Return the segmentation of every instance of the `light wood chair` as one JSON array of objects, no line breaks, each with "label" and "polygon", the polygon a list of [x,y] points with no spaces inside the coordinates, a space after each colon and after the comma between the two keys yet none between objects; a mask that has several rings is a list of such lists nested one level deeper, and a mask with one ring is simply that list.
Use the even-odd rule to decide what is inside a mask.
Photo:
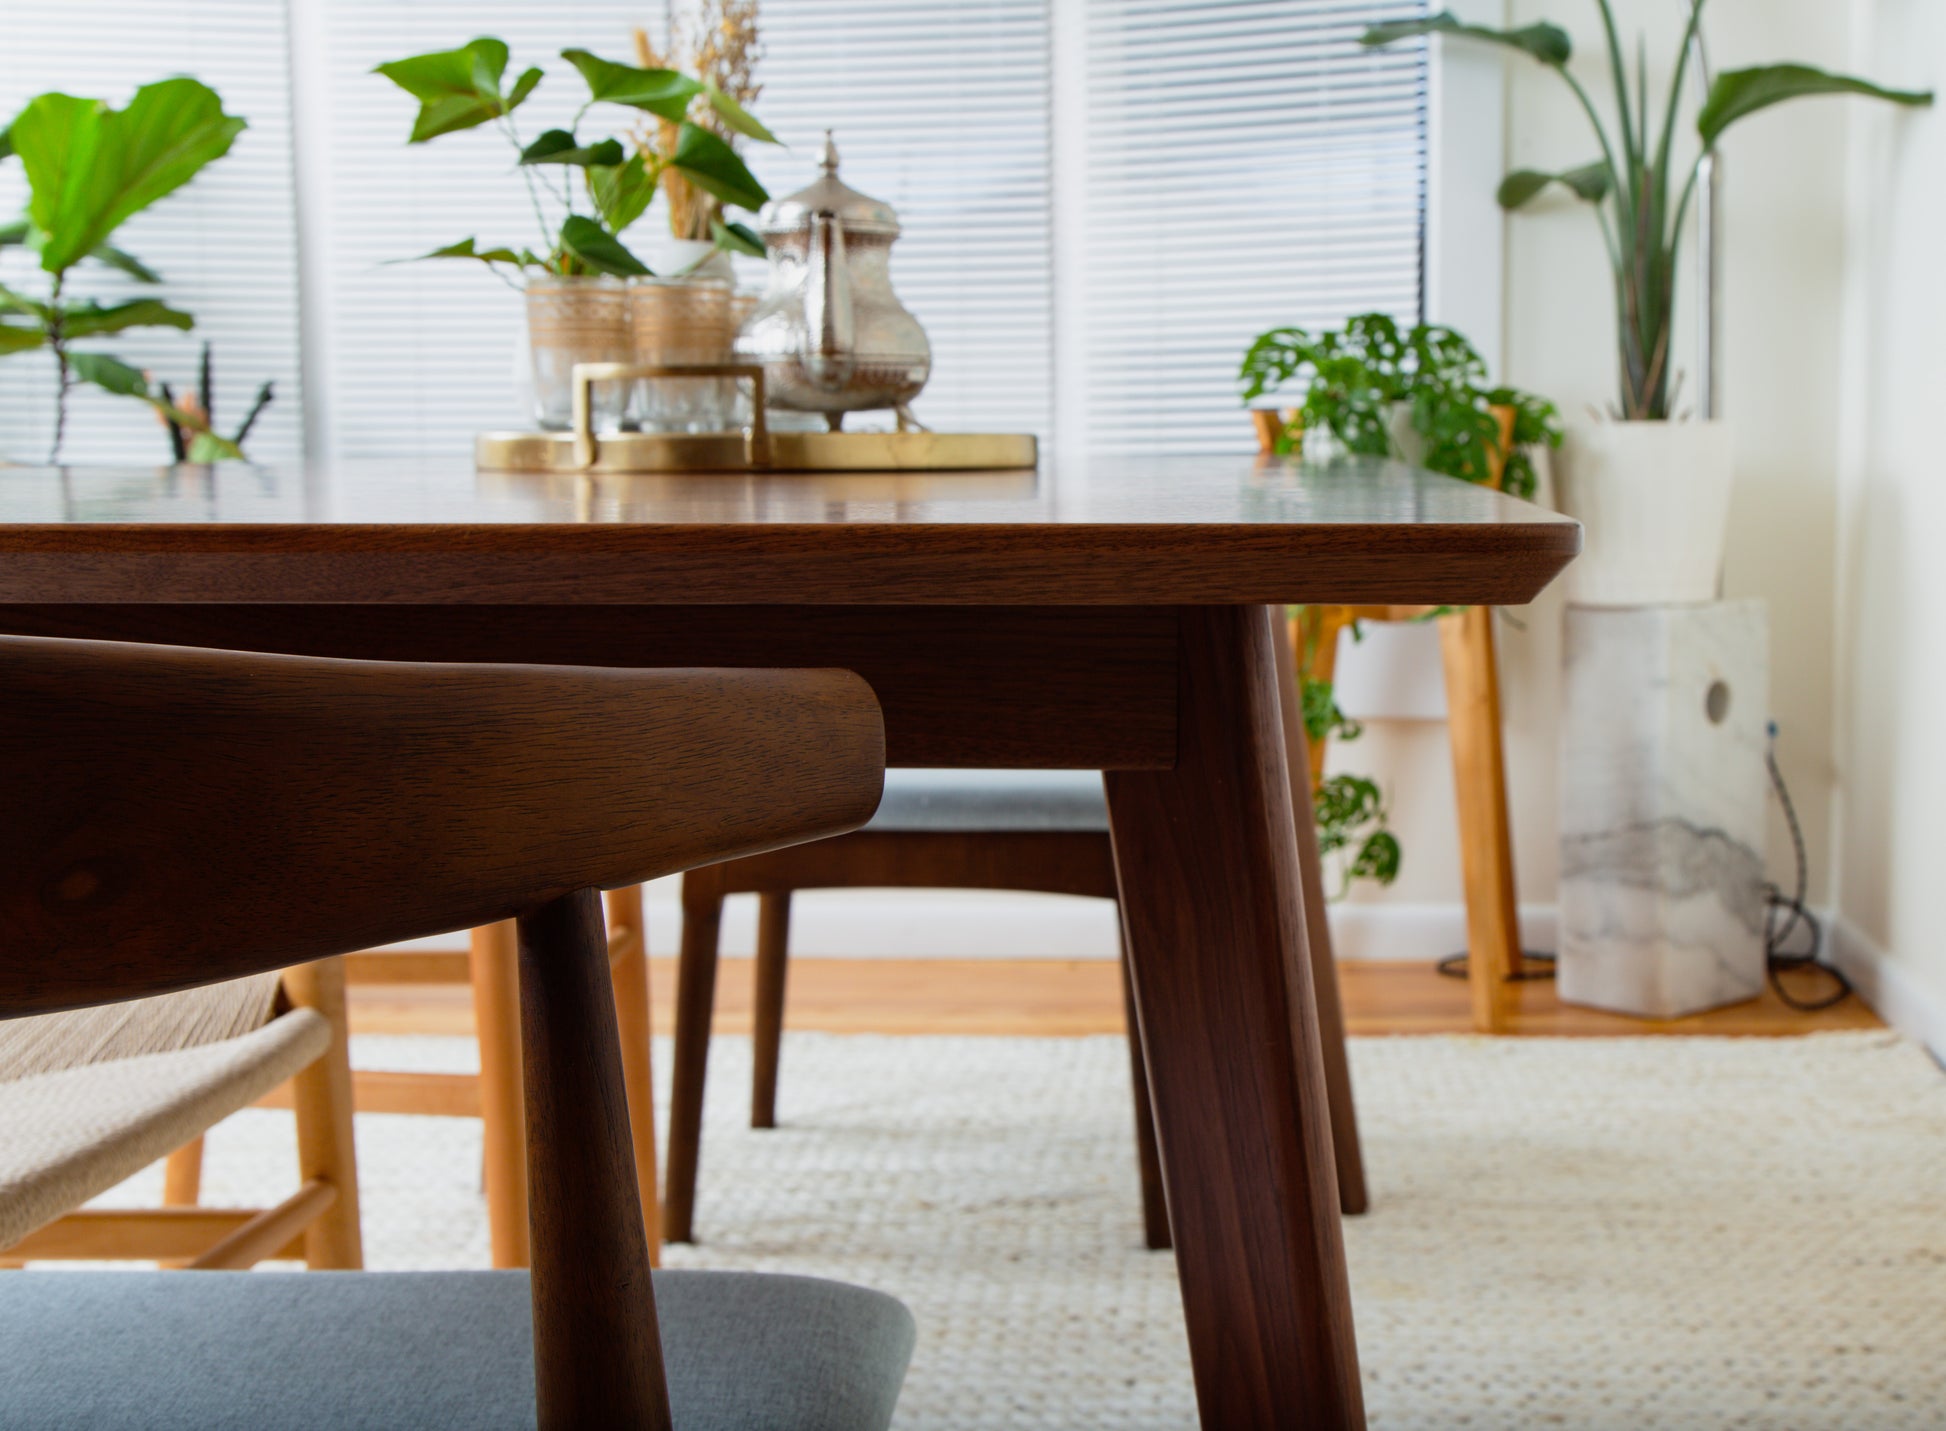
[{"label": "light wood chair", "polygon": [[[513,924],[505,921],[470,931],[470,952],[363,950],[346,958],[346,981],[352,988],[403,984],[466,985],[471,989],[480,1065],[479,1074],[359,1069],[352,1072],[354,1104],[360,1112],[481,1118],[483,1123],[483,1181],[493,1265],[500,1268],[524,1267],[529,1258],[526,1158],[519,1056],[518,985]],[[608,949],[636,1169],[652,1265],[659,1265],[662,1233],[655,1117],[651,1086],[651,1002],[641,887],[631,886],[605,894]]]},{"label": "light wood chair", "polygon": [[[1119,898],[1101,776],[1089,771],[1019,771],[894,770],[887,773],[884,800],[867,829],[832,840],[793,847],[691,871],[685,875],[664,1217],[669,1240],[691,1242],[723,900],[730,894],[756,892],[760,897],[753,1038],[752,1128],[774,1128],[786,987],[791,894],[802,889],[876,887],[1001,889],[1115,899]],[[1153,1250],[1171,1246],[1144,1064],[1124,964],[1122,982],[1128,1029],[1145,1242]]]},{"label": "light wood chair", "polygon": [[[352,1138],[341,963],[334,960],[113,1006],[0,1022],[0,1262],[13,1267],[30,1260],[151,1260],[198,1269],[245,1268],[269,1257],[301,1257],[313,1268],[357,1268],[362,1265],[357,1176]],[[268,1210],[196,1208],[204,1132],[288,1080],[296,1113],[299,1190]],[[167,1153],[163,1207],[131,1209],[83,1208],[86,1203]]]},{"label": "light wood chair", "polygon": [[0,637],[1,919],[9,955],[0,965],[0,1018],[47,1014],[231,980],[448,930],[516,919],[534,1270],[466,1273],[11,1273],[0,1277],[0,1317],[11,1370],[0,1382],[0,1425],[163,1428],[278,1425],[533,1425],[551,1428],[885,1427],[914,1341],[910,1315],[891,1297],[808,1278],[649,1271],[598,891],[859,826],[879,799],[884,733],[870,689],[847,672],[667,671],[399,665]]},{"label": "light wood chair", "polygon": [[[1296,667],[1307,676],[1328,681],[1334,678],[1340,631],[1358,622],[1437,621],[1440,636],[1467,925],[1467,970],[1474,1027],[1481,1033],[1506,1032],[1513,1012],[1509,983],[1523,973],[1501,722],[1500,689],[1492,609],[1478,606],[1443,612],[1424,606],[1311,606],[1289,625]],[[1261,453],[1269,455],[1285,433],[1298,427],[1298,414],[1260,409],[1251,411]],[[1498,486],[1515,414],[1498,407],[1503,454],[1495,465],[1491,485]],[[1318,740],[1308,752],[1312,788],[1322,779],[1327,744]]]}]

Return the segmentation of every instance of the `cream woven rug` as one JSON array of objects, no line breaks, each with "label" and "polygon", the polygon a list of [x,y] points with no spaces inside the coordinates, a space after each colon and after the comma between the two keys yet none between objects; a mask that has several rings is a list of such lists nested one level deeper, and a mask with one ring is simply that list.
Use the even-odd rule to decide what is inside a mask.
[{"label": "cream woven rug", "polygon": [[[1946,1418],[1946,1078],[1917,1050],[1888,1035],[1852,1034],[1781,1040],[1408,1038],[1355,1041],[1353,1055],[1375,1207],[1346,1229],[1370,1421],[1375,1428],[1640,1427],[1935,1428]],[[696,1247],[669,1249],[671,1265],[786,1269],[848,1278],[898,1293],[915,1311],[922,1334],[898,1421],[902,1428],[1164,1428],[1194,1424],[1187,1356],[1171,1259],[1141,1251],[1125,1056],[1120,1040],[791,1036],[786,1044],[778,1131],[747,1130],[748,1040],[716,1039]],[[375,1267],[484,1266],[487,1248],[478,1185],[477,1123],[367,1116],[359,1125],[369,1263]],[[213,1135],[206,1197],[220,1203],[288,1184],[289,1115],[251,1111]],[[355,1055],[370,1067],[459,1067],[472,1057],[462,1040],[372,1038]]]}]

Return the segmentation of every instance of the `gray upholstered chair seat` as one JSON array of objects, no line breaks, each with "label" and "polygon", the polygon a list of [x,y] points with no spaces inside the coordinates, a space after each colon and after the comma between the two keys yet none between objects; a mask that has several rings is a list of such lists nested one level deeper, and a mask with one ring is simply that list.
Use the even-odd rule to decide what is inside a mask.
[{"label": "gray upholstered chair seat", "polygon": [[[0,1273],[0,1427],[103,1431],[232,1431],[533,1428],[536,1422],[528,1281],[526,1272],[382,1273],[63,1272]],[[653,1275],[676,1431],[857,1431],[888,1426],[914,1341],[913,1319],[901,1303],[881,1293],[810,1278],[722,1272],[658,1271]]]},{"label": "gray upholstered chair seat", "polygon": [[1107,831],[1109,821],[1099,772],[1062,770],[1002,771],[924,768],[887,770],[879,810],[866,828],[881,831]]}]

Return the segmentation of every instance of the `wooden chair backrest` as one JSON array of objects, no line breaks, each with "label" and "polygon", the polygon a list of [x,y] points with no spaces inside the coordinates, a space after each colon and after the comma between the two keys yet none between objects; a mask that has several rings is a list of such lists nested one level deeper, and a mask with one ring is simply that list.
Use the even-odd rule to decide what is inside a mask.
[{"label": "wooden chair backrest", "polygon": [[883,771],[883,733],[876,700],[849,671],[631,670],[378,663],[0,636],[0,1018],[162,992],[514,916],[579,889],[613,887],[856,827],[875,809]]}]

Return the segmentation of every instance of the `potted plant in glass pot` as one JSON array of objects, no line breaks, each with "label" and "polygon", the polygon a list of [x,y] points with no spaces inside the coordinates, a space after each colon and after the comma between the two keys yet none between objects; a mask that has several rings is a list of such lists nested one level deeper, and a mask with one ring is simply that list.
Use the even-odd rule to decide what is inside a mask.
[{"label": "potted plant in glass pot", "polygon": [[[767,142],[775,141],[732,97],[710,83],[670,70],[626,66],[574,48],[561,53],[585,81],[589,94],[573,125],[523,140],[513,115],[543,81],[542,69],[530,66],[507,86],[508,47],[500,39],[482,36],[459,48],[382,64],[375,69],[421,102],[408,142],[416,144],[490,123],[499,129],[515,153],[540,232],[540,248],[483,247],[470,237],[422,257],[469,259],[521,274],[533,357],[536,419],[543,429],[565,429],[571,421],[571,369],[577,362],[628,361],[635,353],[627,280],[653,278],[652,270],[619,237],[651,207],[664,171],[674,169],[726,204],[754,210],[769,196],[725,139],[687,118],[693,104],[703,103],[733,131]],[[617,138],[585,139],[576,133],[580,119],[599,103],[645,111],[675,126],[665,145],[630,148]],[[713,242],[723,248],[763,256],[762,240],[741,223],[719,219]],[[615,391],[596,394],[595,422],[611,430],[621,424],[627,395]]]},{"label": "potted plant in glass pot", "polygon": [[1693,0],[1657,129],[1644,60],[1638,58],[1633,85],[1609,0],[1595,0],[1606,44],[1613,113],[1607,118],[1569,66],[1573,45],[1564,29],[1544,22],[1506,30],[1463,23],[1450,13],[1372,27],[1363,42],[1375,47],[1422,35],[1445,34],[1516,50],[1561,76],[1593,130],[1600,157],[1562,173],[1522,170],[1508,174],[1497,191],[1500,204],[1514,211],[1555,187],[1590,205],[1598,219],[1612,269],[1619,349],[1619,395],[1606,421],[1575,423],[1560,468],[1561,505],[1586,527],[1585,550],[1567,572],[1569,599],[1594,606],[1681,603],[1714,600],[1724,551],[1732,475],[1732,435],[1724,422],[1679,420],[1672,339],[1676,260],[1701,168],[1731,124],[1777,103],[1815,95],[1855,94],[1907,105],[1931,104],[1932,93],[1889,90],[1864,80],[1794,64],[1765,65],[1715,74],[1694,120],[1693,152],[1676,153],[1684,86],[1706,0]]}]

